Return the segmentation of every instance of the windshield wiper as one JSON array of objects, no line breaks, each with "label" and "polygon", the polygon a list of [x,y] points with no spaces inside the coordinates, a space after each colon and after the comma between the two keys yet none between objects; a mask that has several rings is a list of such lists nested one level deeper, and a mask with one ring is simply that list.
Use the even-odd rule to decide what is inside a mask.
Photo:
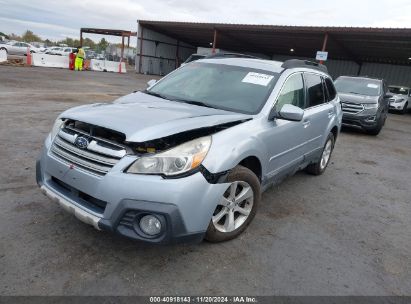
[{"label": "windshield wiper", "polygon": [[199,101],[190,100],[180,99],[172,99],[172,101],[180,102],[189,104],[194,105],[206,107],[210,108],[219,109],[219,108],[209,104]]},{"label": "windshield wiper", "polygon": [[157,97],[164,99],[169,100],[167,97],[161,94],[153,92],[146,90],[142,91],[143,93]]},{"label": "windshield wiper", "polygon": [[353,92],[349,92],[350,94],[361,95],[363,95],[361,93]]}]

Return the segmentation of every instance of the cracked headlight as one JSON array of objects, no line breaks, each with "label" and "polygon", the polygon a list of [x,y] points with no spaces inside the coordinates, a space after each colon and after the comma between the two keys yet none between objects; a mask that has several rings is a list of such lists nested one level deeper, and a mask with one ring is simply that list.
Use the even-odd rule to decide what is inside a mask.
[{"label": "cracked headlight", "polygon": [[193,140],[180,145],[167,151],[153,155],[148,156],[144,156],[138,159],[127,169],[126,173],[145,174],[163,174],[169,176],[178,175],[192,170],[198,167],[202,162],[206,156],[211,144],[211,136],[207,136]]},{"label": "cracked headlight", "polygon": [[60,119],[56,119],[56,120],[50,133],[50,134],[52,141],[57,134],[61,128],[64,122],[64,120]]}]

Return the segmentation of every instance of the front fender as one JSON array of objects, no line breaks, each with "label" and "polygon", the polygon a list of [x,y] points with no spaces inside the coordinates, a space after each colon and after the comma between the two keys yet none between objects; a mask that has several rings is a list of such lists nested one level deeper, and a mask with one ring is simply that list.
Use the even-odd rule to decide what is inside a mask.
[{"label": "front fender", "polygon": [[[257,122],[252,120],[213,135],[212,140],[212,144],[206,158],[203,162],[203,166],[212,173],[217,173],[226,171],[232,169],[244,159],[251,156],[257,157],[262,165],[262,172],[264,177],[264,162],[266,164],[268,152],[265,144],[260,140],[258,135],[261,131],[261,128],[255,123]],[[250,136],[250,130],[254,133]]]}]

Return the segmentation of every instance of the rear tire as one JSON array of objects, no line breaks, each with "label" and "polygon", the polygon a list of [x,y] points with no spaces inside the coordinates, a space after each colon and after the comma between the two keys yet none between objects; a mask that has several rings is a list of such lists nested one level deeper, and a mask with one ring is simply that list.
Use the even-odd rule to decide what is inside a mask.
[{"label": "rear tire", "polygon": [[311,164],[306,167],[306,172],[313,175],[320,175],[324,173],[328,165],[331,158],[331,157],[335,142],[335,138],[333,133],[330,132],[328,136],[325,144],[322,151],[321,156],[318,162]]},{"label": "rear tire", "polygon": [[208,242],[223,242],[235,238],[245,230],[254,217],[261,199],[261,194],[260,183],[257,177],[252,171],[245,167],[238,165],[231,171],[227,177],[227,182],[231,184],[227,189],[217,206],[210,221],[205,237]]}]

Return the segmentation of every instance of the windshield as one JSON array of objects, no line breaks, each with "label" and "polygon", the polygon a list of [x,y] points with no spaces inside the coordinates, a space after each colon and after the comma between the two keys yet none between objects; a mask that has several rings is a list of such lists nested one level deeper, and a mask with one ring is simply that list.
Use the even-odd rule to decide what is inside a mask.
[{"label": "windshield", "polygon": [[380,95],[380,90],[381,82],[377,80],[370,79],[356,78],[343,77],[339,77],[335,82],[335,87],[338,93],[347,93],[363,95],[370,96],[376,96]]},{"label": "windshield", "polygon": [[236,112],[251,114],[255,114],[259,112],[265,103],[277,80],[279,74],[265,71],[235,66],[194,62],[177,70],[163,79],[151,88],[148,92],[167,99],[176,101],[200,104],[211,107]]},{"label": "windshield", "polygon": [[408,90],[407,88],[397,87],[389,87],[389,91],[394,94],[396,94],[408,96]]}]

